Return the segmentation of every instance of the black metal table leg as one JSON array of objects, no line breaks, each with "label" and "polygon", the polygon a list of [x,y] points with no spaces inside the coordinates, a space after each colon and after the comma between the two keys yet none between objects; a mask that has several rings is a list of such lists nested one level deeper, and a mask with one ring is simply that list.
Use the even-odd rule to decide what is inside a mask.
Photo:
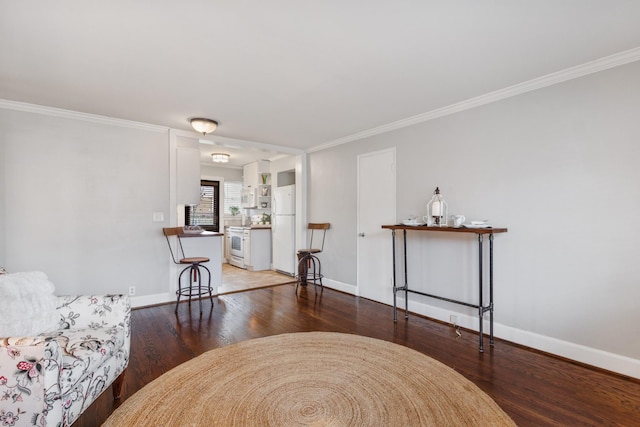
[{"label": "black metal table leg", "polygon": [[408,282],[407,259],[407,239],[406,237],[407,233],[406,228],[403,232],[404,254],[403,252],[404,260],[404,280],[405,302],[405,319],[408,319],[409,316],[408,311]]},{"label": "black metal table leg", "polygon": [[393,275],[392,279],[393,287],[393,316],[394,322],[397,322],[397,299],[396,295],[397,291],[396,280],[396,231],[392,229],[392,257]]},{"label": "black metal table leg", "polygon": [[478,233],[478,245],[479,267],[479,300],[478,304],[479,318],[479,351],[484,353],[483,338],[483,315],[484,311],[483,302],[483,235]]},{"label": "black metal table leg", "polygon": [[489,268],[489,281],[490,303],[489,307],[490,317],[490,345],[493,346],[494,344],[494,313],[493,290],[493,245],[494,235],[490,233],[489,238],[489,247],[490,251]]}]

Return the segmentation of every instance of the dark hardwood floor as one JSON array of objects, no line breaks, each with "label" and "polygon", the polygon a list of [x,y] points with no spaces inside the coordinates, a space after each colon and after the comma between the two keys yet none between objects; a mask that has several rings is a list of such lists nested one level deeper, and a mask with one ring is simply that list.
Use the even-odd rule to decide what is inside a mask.
[{"label": "dark hardwood floor", "polygon": [[[489,395],[521,426],[567,425],[571,426],[640,425],[640,381],[583,366],[499,340],[492,349],[486,344],[485,354],[478,353],[478,337],[473,331],[463,331],[459,339],[451,326],[414,315],[407,320],[400,314],[397,325],[392,321],[392,307],[327,289],[317,296],[312,288],[303,288],[297,298],[292,284],[217,297],[212,311],[207,299],[202,319],[198,312],[198,304],[181,304],[177,316],[172,304],[133,310],[132,316],[132,351],[123,389],[123,400],[172,368],[206,351],[245,340],[284,333],[308,331],[331,331],[357,334],[394,342],[417,350],[452,367],[477,385]],[[102,395],[73,426],[99,426],[115,407],[110,390]]]}]

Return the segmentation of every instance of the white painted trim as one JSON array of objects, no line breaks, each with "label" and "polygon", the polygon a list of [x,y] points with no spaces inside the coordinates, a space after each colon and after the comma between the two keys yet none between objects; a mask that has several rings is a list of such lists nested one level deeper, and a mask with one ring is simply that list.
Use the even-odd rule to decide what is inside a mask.
[{"label": "white painted trim", "polygon": [[495,323],[494,322],[495,335],[506,340],[553,354],[583,363],[635,378],[640,379],[640,360],[569,342],[560,340],[526,331]]},{"label": "white painted trim", "polygon": [[153,125],[139,122],[80,112],[75,111],[20,102],[0,99],[0,108],[39,114],[57,117],[80,120],[95,123],[136,129],[161,133],[167,132],[169,128],[164,126]]},{"label": "white painted trim", "polygon": [[[178,221],[177,202],[177,138],[175,132],[171,128],[168,132],[169,148],[169,203],[168,207],[169,217],[169,221],[168,226],[171,227],[177,226]],[[168,295],[174,295],[177,289],[178,271],[177,265],[172,261],[170,253],[166,253],[166,262],[170,265],[169,270],[169,274],[167,278],[167,285]],[[167,244],[167,251],[169,248]],[[174,249],[178,250],[175,246]]]},{"label": "white painted trim", "polygon": [[139,296],[129,297],[131,302],[132,308],[136,308],[148,306],[152,305],[163,304],[176,301],[176,297],[169,293],[161,293],[163,294],[158,294]]},{"label": "white painted trim", "polygon": [[640,60],[640,47],[635,48],[592,61],[501,89],[447,106],[380,126],[369,129],[312,147],[306,151],[310,153],[319,151],[350,142],[381,134],[463,111],[467,110],[556,84]]},{"label": "white painted trim", "polygon": [[347,293],[353,295],[355,295],[356,290],[356,286],[349,284],[330,279],[326,278],[323,278],[323,285],[328,288]]},{"label": "white painted trim", "polygon": [[58,117],[66,118],[101,124],[138,129],[143,130],[162,133],[171,130],[175,136],[179,136],[191,138],[217,145],[234,146],[238,147],[260,149],[270,151],[276,151],[285,155],[296,155],[304,152],[304,150],[283,146],[233,138],[210,134],[204,136],[198,132],[176,129],[172,129],[166,126],[161,126],[128,120],[87,113],[9,100],[0,99],[0,108]]},{"label": "white painted trim", "polygon": [[303,248],[307,247],[307,241],[308,205],[308,191],[309,179],[308,154],[302,153],[295,157],[295,207],[296,211],[295,220],[295,234],[294,238],[296,251],[299,248]]},{"label": "white painted trim", "polygon": [[[498,338],[555,355],[620,374],[640,379],[640,360],[635,359],[574,343],[553,338],[504,325],[494,321],[494,336]],[[416,313],[450,324],[450,315],[457,316],[459,326],[478,331],[478,317],[465,314],[419,302],[409,300],[409,316]],[[404,298],[398,297],[397,307],[403,309],[398,314],[398,322],[404,321]],[[486,314],[483,326],[485,334],[489,334],[489,323]],[[485,350],[488,345],[488,336],[485,340]]]}]

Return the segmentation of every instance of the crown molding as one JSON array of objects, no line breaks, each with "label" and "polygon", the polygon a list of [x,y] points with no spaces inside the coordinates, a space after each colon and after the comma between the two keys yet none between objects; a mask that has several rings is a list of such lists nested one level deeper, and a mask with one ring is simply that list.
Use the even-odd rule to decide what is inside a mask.
[{"label": "crown molding", "polygon": [[136,129],[161,133],[165,133],[170,129],[167,127],[122,119],[115,118],[93,114],[33,104],[15,101],[0,99],[0,108],[33,113],[57,117],[79,120],[95,123]]},{"label": "crown molding", "polygon": [[576,66],[552,73],[521,83],[514,85],[447,106],[353,134],[312,147],[307,152],[316,152],[336,146],[421,123],[502,100],[522,94],[595,73],[620,66],[640,60],[640,47],[637,47]]}]

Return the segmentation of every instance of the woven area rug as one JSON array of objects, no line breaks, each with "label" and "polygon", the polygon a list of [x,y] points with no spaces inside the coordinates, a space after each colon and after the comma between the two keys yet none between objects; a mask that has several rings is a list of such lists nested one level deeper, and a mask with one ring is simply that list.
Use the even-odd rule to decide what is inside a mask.
[{"label": "woven area rug", "polygon": [[169,371],[126,400],[106,421],[105,426],[342,426],[514,426],[513,422],[492,399],[464,377],[445,365],[411,349],[393,343],[355,335],[325,332],[286,334],[251,340],[210,351]]}]

